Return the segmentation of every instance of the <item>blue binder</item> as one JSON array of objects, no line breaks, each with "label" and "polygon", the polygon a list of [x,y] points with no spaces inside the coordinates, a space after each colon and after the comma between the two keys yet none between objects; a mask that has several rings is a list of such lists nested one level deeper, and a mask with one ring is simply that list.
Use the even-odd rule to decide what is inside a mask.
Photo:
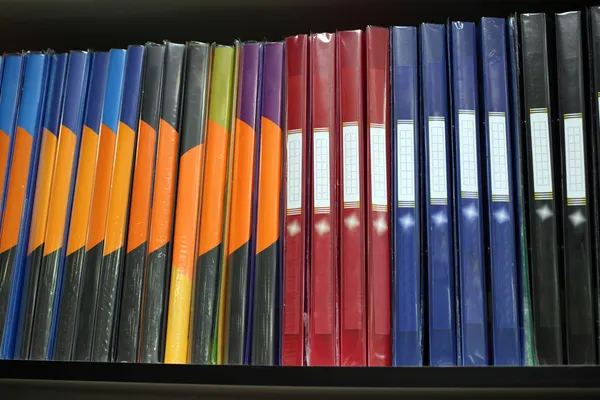
[{"label": "blue binder", "polygon": [[[2,358],[13,358],[18,324],[21,293],[23,286],[24,260],[28,236],[33,192],[35,187],[35,180],[41,140],[41,128],[43,111],[46,97],[47,81],[49,66],[49,55],[42,53],[29,53],[25,59],[25,71],[23,80],[21,101],[19,107],[15,137],[11,142],[11,153],[15,158],[15,165],[9,165],[5,189],[4,212],[3,222],[7,220],[8,213],[12,214],[11,218],[18,218],[20,223],[18,228],[3,225],[2,234],[7,236],[0,241],[0,250],[4,256],[0,267],[5,271],[10,287],[2,344]],[[18,193],[23,188],[22,199]],[[27,176],[19,174],[26,170]],[[18,172],[13,172],[13,168],[19,168]],[[9,192],[15,193],[9,196]],[[20,215],[14,215],[21,211]]]},{"label": "blue binder", "polygon": [[483,111],[482,118],[485,118],[486,182],[490,277],[492,324],[492,357],[494,365],[520,365],[521,359],[519,332],[516,246],[514,200],[512,176],[513,162],[510,142],[511,132],[508,96],[508,80],[505,20],[501,18],[482,18],[480,28],[482,65]]},{"label": "blue binder", "polygon": [[425,194],[424,198],[427,256],[429,344],[429,363],[433,366],[449,366],[456,365],[456,343],[455,320],[453,244],[451,206],[451,189],[448,138],[448,95],[446,65],[446,49],[445,26],[436,24],[420,24],[421,40],[420,46],[421,58],[422,129],[424,138],[424,166]]},{"label": "blue binder", "polygon": [[452,77],[452,95],[453,135],[455,178],[455,191],[456,207],[455,211],[456,221],[457,266],[460,291],[459,295],[460,305],[461,358],[464,365],[477,366],[488,364],[487,347],[485,285],[485,265],[482,217],[483,219],[481,180],[481,163],[479,155],[479,136],[476,27],[472,22],[453,22],[449,24],[450,33],[450,69]]},{"label": "blue binder", "polygon": [[391,27],[392,51],[392,127],[393,131],[392,140],[392,194],[393,198],[392,217],[394,222],[392,232],[393,260],[392,264],[393,272],[393,363],[397,366],[417,366],[423,364],[422,323],[422,310],[420,230],[419,140],[418,67],[417,29],[413,27]]}]

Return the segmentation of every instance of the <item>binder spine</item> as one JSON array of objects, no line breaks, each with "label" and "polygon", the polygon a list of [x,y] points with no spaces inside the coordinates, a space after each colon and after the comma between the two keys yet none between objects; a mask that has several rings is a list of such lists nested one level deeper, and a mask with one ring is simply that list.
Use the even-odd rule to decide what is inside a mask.
[{"label": "binder spine", "polygon": [[308,145],[308,34],[286,38],[286,121],[287,133],[285,139],[285,177],[284,187],[286,199],[284,220],[282,310],[282,365],[299,366],[304,365],[305,335],[304,327],[305,305],[305,285],[307,240],[306,219],[307,213]]},{"label": "binder spine", "polygon": [[223,345],[224,357],[223,362],[229,364],[244,364],[246,360],[246,338],[248,334],[249,320],[250,269],[252,225],[254,218],[255,180],[258,151],[257,139],[259,86],[262,64],[263,45],[259,43],[243,43],[240,49],[240,60],[237,105],[236,109],[234,149],[232,179],[232,200],[227,258],[229,273],[227,279],[227,296],[225,308],[225,339]]},{"label": "binder spine", "polygon": [[181,118],[180,111],[183,90],[185,45],[167,42],[165,46],[165,61],[163,83],[163,95],[161,116],[158,134],[152,205],[150,223],[146,272],[144,276],[144,293],[142,307],[141,335],[146,344],[143,351],[148,351],[145,362],[161,362],[164,357],[167,312],[166,307],[170,278],[170,270],[168,264],[171,259],[171,238],[173,233],[174,203],[176,186],[179,145],[179,135]]},{"label": "binder spine", "polygon": [[559,121],[562,173],[562,226],[564,253],[564,290],[567,362],[576,365],[596,363],[596,354],[595,315],[593,297],[591,240],[589,222],[591,215],[589,210],[587,178],[590,170],[587,160],[588,148],[586,141],[588,133],[586,128],[582,44],[582,21],[580,11],[559,13],[555,15],[559,106]]},{"label": "binder spine", "polygon": [[367,342],[365,263],[365,237],[364,156],[364,124],[365,120],[364,97],[364,38],[362,30],[337,32],[337,81],[336,88],[339,107],[338,124],[341,128],[338,132],[339,154],[340,214],[340,239],[340,364],[347,366],[366,366]]},{"label": "binder spine", "polygon": [[[590,91],[590,109],[591,113],[588,118],[591,129],[589,136],[590,160],[589,164],[592,169],[591,186],[593,199],[597,199],[600,194],[600,140],[597,133],[600,132],[600,7],[590,7],[588,10],[587,20],[588,36],[588,54],[591,64],[589,69],[591,90]],[[593,227],[592,231],[593,257],[596,290],[594,299],[596,312],[600,314],[600,278],[600,206],[595,202],[590,202],[591,209],[593,210]],[[596,314],[596,335],[600,330],[600,320]],[[600,361],[600,342],[597,342],[597,351],[596,355]]]},{"label": "binder spine", "polygon": [[429,350],[429,364],[433,366],[443,366],[456,365],[456,344],[454,290],[453,239],[449,172],[448,129],[448,91],[447,87],[445,29],[444,25],[422,24],[420,28],[421,44],[421,93],[423,108],[422,116],[424,141],[424,163],[425,197],[424,195],[426,234],[428,293]]},{"label": "binder spine", "polygon": [[[7,194],[6,189],[9,177],[8,173],[12,160],[12,148],[15,134],[25,69],[25,64],[27,55],[17,54],[5,56],[5,59],[2,78],[2,98],[0,101],[0,213],[4,208]],[[5,321],[2,315],[1,321]]]},{"label": "binder spine", "polygon": [[511,135],[514,135],[510,123],[511,114],[508,102],[507,52],[506,45],[505,20],[497,18],[482,18],[480,24],[482,80],[483,118],[485,130],[487,215],[488,227],[489,258],[492,323],[491,325],[492,359],[494,365],[521,365],[521,359],[519,323],[515,225],[513,182],[513,154],[510,144]]},{"label": "binder spine", "polygon": [[391,138],[389,119],[390,114],[389,95],[390,72],[389,63],[389,33],[388,28],[368,27],[366,31],[367,103],[367,120],[368,132],[366,142],[366,168],[367,214],[366,222],[367,232],[367,303],[368,327],[367,362],[369,366],[391,366],[391,270],[390,266],[391,240],[389,224],[390,220],[390,176],[391,172],[390,151]]},{"label": "binder spine", "polygon": [[[4,63],[4,69],[2,77],[2,95],[0,99],[0,215],[3,214],[8,176],[8,172],[11,162],[11,147],[16,128],[17,117],[22,85],[25,56],[21,55],[6,55]],[[12,334],[12,323],[7,318],[9,311],[9,298],[11,290],[11,279],[0,281],[0,358],[13,358],[9,350],[11,346],[7,341]],[[6,264],[0,264],[2,277],[8,272]]]},{"label": "binder spine", "polygon": [[[71,225],[69,229],[64,271],[64,289],[61,295],[54,352],[54,359],[64,361],[73,359],[84,359],[89,360],[89,353],[91,344],[92,327],[88,325],[95,314],[95,307],[90,306],[89,300],[95,302],[96,286],[91,287],[85,286],[90,284],[82,279],[88,275],[84,269],[85,251],[85,245],[88,231],[94,173],[99,132],[101,127],[101,123],[110,57],[109,53],[103,52],[97,52],[92,55],[90,78],[85,109],[78,170],[71,214],[77,217],[71,218]],[[84,355],[78,350],[82,344],[86,344]]]},{"label": "binder spine", "polygon": [[[128,226],[127,248],[125,257],[124,288],[121,306],[121,318],[130,318],[133,322],[129,333],[121,331],[119,335],[117,361],[132,360],[137,355],[135,361],[150,362],[156,344],[149,340],[143,328],[144,324],[143,304],[144,298],[144,283],[146,278],[148,241],[154,178],[157,137],[160,122],[165,56],[165,44],[146,43],[145,68],[143,82],[143,93],[141,103],[141,108],[131,195],[131,201]],[[142,278],[139,286],[129,286],[128,280],[138,276]],[[122,334],[127,335],[131,339],[122,339]]]},{"label": "binder spine", "polygon": [[[118,322],[116,362],[138,362],[141,358],[140,334],[142,293],[144,278],[146,253],[140,254],[140,247],[148,248],[140,245],[140,235],[147,241],[149,210],[150,205],[148,193],[150,192],[154,167],[153,160],[149,162],[149,151],[156,151],[156,133],[144,120],[148,112],[148,103],[152,108],[156,126],[159,118],[157,111],[160,100],[160,89],[164,60],[164,46],[148,42],[144,47],[143,75],[140,84],[143,95],[140,95],[139,107],[140,119],[128,123],[122,122],[130,117],[123,115],[119,126],[119,136],[124,131],[123,142],[117,142],[115,165],[116,169],[117,159],[122,161],[133,175],[132,184],[128,230],[127,234],[132,243],[127,242],[127,249],[119,249],[119,258],[123,257],[123,279],[121,299],[117,301],[119,324]],[[131,142],[130,130],[137,131],[137,145]],[[136,152],[135,167],[131,167]],[[139,171],[142,164],[147,170]],[[140,174],[144,174],[144,179],[140,179]],[[133,227],[133,223],[143,225]],[[107,225],[107,237],[110,229]],[[125,171],[121,179],[126,177]],[[137,206],[143,210],[136,210]]]},{"label": "binder spine", "polygon": [[277,288],[280,273],[278,251],[280,244],[280,226],[281,172],[283,92],[284,44],[280,43],[268,43],[264,44],[263,75],[261,93],[261,125],[258,174],[258,201],[257,206],[255,263],[253,297],[251,362],[255,365],[278,365],[279,341],[277,327],[276,328],[278,303]]},{"label": "binder spine", "polygon": [[524,103],[527,132],[529,226],[531,231],[531,257],[534,330],[538,360],[542,364],[563,364],[562,323],[558,269],[558,243],[557,212],[553,178],[555,174],[553,159],[552,113],[550,91],[546,16],[542,14],[523,14],[520,18],[523,73]]},{"label": "binder spine", "polygon": [[[118,110],[121,100],[123,66],[125,61],[125,50],[111,50],[110,54],[96,53],[92,55],[91,76],[84,121],[73,201],[67,248],[64,301],[61,301],[60,326],[65,328],[70,326],[70,321],[77,321],[77,334],[63,332],[69,339],[68,348],[76,360],[89,360],[93,335],[93,327],[96,310],[100,269],[101,244],[107,199],[105,194],[110,183],[104,181],[111,179],[104,172],[112,167],[109,160],[114,149],[114,138],[118,116]],[[74,351],[71,347],[76,339]],[[76,319],[71,313],[77,312]],[[61,359],[70,356],[60,355]],[[59,336],[64,336],[60,331]],[[92,243],[96,245],[87,246]]]},{"label": "binder spine", "polygon": [[311,34],[310,45],[311,140],[311,174],[309,195],[311,200],[309,223],[311,236],[309,257],[308,314],[306,361],[308,366],[333,366],[338,364],[338,331],[337,316],[338,308],[337,281],[337,167],[336,149],[337,151],[335,80],[335,33]]},{"label": "binder spine", "polygon": [[183,101],[181,131],[181,142],[179,152],[179,175],[173,245],[173,258],[166,342],[166,357],[172,359],[174,353],[179,362],[187,362],[188,335],[192,293],[192,280],[194,271],[196,243],[200,205],[201,184],[202,180],[204,152],[204,136],[206,127],[208,86],[210,74],[211,46],[205,43],[191,42],[187,44],[186,71],[196,71],[186,75]]},{"label": "binder spine", "polygon": [[188,362],[195,364],[204,364],[215,363],[217,350],[212,341],[217,337],[218,321],[218,304],[220,296],[220,287],[223,246],[223,224],[225,213],[225,205],[227,169],[233,102],[233,92],[236,51],[235,47],[218,45],[213,51],[213,67],[211,77],[209,115],[207,124],[205,170],[203,183],[200,224],[196,265],[194,276],[192,308],[190,319],[190,342]]},{"label": "binder spine", "polygon": [[52,173],[54,168],[54,160],[56,152],[57,136],[62,107],[68,54],[52,55],[49,77],[47,99],[45,104],[43,128],[39,134],[41,139],[37,166],[33,167],[36,171],[31,181],[35,186],[31,188],[30,196],[34,196],[31,207],[29,219],[31,221],[27,235],[19,239],[19,245],[23,246],[24,270],[23,288],[21,298],[18,330],[14,357],[18,359],[28,359],[30,351],[36,296],[40,272],[40,263],[42,254],[48,202],[51,188]]},{"label": "binder spine", "polygon": [[43,255],[41,262],[41,272],[36,301],[30,359],[52,359],[53,355],[59,302],[62,290],[64,259],[66,250],[67,228],[69,223],[76,172],[76,163],[79,157],[79,148],[82,130],[84,102],[86,97],[90,60],[90,53],[82,51],[73,51],[70,55],[68,70],[66,91],[56,156],[51,195],[49,205]]},{"label": "binder spine", "polygon": [[513,151],[514,157],[514,169],[513,173],[514,183],[514,194],[516,215],[517,259],[519,305],[521,352],[521,364],[530,366],[537,363],[534,340],[530,283],[528,232],[526,213],[526,196],[527,175],[525,137],[522,133],[521,104],[521,95],[522,91],[521,82],[520,50],[519,43],[520,38],[519,31],[519,24],[517,15],[513,14],[508,19],[507,23],[510,71],[509,77],[510,85],[510,109],[512,116],[510,123],[512,134],[510,138],[510,147]]},{"label": "binder spine", "polygon": [[5,205],[3,209],[2,226],[0,245],[0,266],[11,286],[8,302],[4,335],[2,342],[2,358],[13,358],[15,350],[15,342],[19,341],[17,333],[20,303],[23,285],[25,240],[28,236],[31,210],[30,203],[33,192],[39,154],[41,121],[46,95],[46,88],[51,56],[41,53],[29,53],[25,61],[25,73],[23,81],[23,89],[18,113],[17,126],[11,150],[13,160],[9,167]]},{"label": "binder spine", "polygon": [[128,47],[124,76],[122,103],[120,107],[120,120],[118,127],[112,172],[105,222],[105,232],[103,238],[103,247],[100,285],[97,312],[94,328],[94,339],[92,349],[92,361],[114,361],[116,354],[116,341],[118,333],[119,310],[118,303],[120,303],[123,271],[125,238],[134,150],[139,119],[139,108],[144,52],[144,47],[138,45]]},{"label": "binder spine", "polygon": [[453,99],[454,143],[456,179],[455,189],[457,229],[458,264],[460,284],[461,342],[461,357],[463,365],[487,365],[487,333],[485,271],[486,266],[484,256],[481,192],[481,163],[479,158],[480,140],[479,130],[477,66],[477,48],[474,23],[465,22],[453,22],[449,25],[451,42],[451,67],[453,87]]},{"label": "binder spine", "polygon": [[[115,150],[117,139],[119,121],[124,92],[123,86],[127,59],[128,55],[126,50],[111,50],[111,62],[109,62],[107,82],[103,108],[102,121],[97,141],[94,145],[96,157],[95,167],[90,168],[89,178],[82,176],[81,182],[92,182],[91,197],[89,204],[89,222],[86,241],[84,266],[83,285],[84,290],[82,304],[92,306],[93,314],[91,327],[92,332],[91,356],[94,360],[94,348],[97,334],[96,323],[101,307],[102,294],[105,271],[102,269],[104,241]],[[81,166],[85,165],[86,161],[82,157]],[[82,150],[86,148],[82,146]]]},{"label": "binder spine", "polygon": [[397,27],[391,27],[392,105],[392,175],[392,241],[393,303],[392,308],[393,330],[393,366],[416,366],[423,365],[423,302],[421,274],[421,193],[420,175],[419,101],[417,28],[413,27]]}]

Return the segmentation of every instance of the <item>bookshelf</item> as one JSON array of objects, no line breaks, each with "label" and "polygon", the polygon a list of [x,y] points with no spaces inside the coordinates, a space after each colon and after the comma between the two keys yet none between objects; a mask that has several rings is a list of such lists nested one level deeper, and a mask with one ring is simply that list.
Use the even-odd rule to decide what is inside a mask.
[{"label": "bookshelf", "polygon": [[[529,398],[537,396],[600,398],[600,367],[478,368],[281,368],[217,366],[110,364],[10,361],[1,360],[0,368],[0,392],[5,399],[38,397],[50,400],[68,397],[74,399],[128,399],[132,396],[149,399],[172,399],[200,397],[211,399],[240,398],[244,399],[369,398],[483,398]],[[415,25],[422,21],[443,22],[447,19],[477,20],[481,16],[507,16],[510,12],[543,11],[550,13],[569,10],[600,3],[600,0],[548,1],[536,0],[204,0],[0,0],[0,52],[51,48],[60,51],[77,48],[104,49],[166,39],[176,41],[197,40],[227,43],[237,38],[244,40],[259,39],[279,40],[286,36],[302,32],[357,28],[367,25]]]}]

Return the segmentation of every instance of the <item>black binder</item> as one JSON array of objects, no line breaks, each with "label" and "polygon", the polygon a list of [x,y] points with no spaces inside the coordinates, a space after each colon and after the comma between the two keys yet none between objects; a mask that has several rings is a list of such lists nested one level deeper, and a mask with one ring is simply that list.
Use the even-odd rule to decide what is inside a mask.
[{"label": "black binder", "polygon": [[[600,204],[598,200],[600,196],[600,139],[597,135],[600,135],[600,6],[589,8],[587,17],[588,43],[589,81],[588,90],[589,111],[587,120],[589,129],[587,137],[588,141],[588,163],[589,167],[588,180],[590,184],[591,198],[596,200],[589,204],[593,216],[592,223],[592,236],[593,262],[596,290],[593,297],[596,313],[600,313]],[[600,330],[600,322],[596,314],[596,334],[596,355],[600,361],[600,344],[599,340]]]},{"label": "black binder", "polygon": [[592,297],[592,265],[587,181],[588,167],[586,160],[587,146],[585,139],[588,133],[585,126],[585,114],[582,38],[582,20],[580,11],[560,13],[555,15],[557,63],[558,101],[560,142],[562,222],[564,294],[565,314],[565,341],[568,364],[596,364],[596,346],[594,334],[594,307]]},{"label": "black binder", "polygon": [[532,277],[532,293],[534,332],[539,364],[562,364],[563,358],[561,306],[559,284],[559,256],[556,196],[554,179],[557,172],[553,158],[553,146],[557,138],[553,137],[553,109],[550,85],[552,72],[548,52],[553,46],[548,44],[548,39],[552,40],[554,34],[548,29],[548,22],[544,13],[520,15],[521,35],[521,56],[523,82],[524,108],[522,113],[526,130],[526,153],[529,185],[527,189],[530,257]]}]

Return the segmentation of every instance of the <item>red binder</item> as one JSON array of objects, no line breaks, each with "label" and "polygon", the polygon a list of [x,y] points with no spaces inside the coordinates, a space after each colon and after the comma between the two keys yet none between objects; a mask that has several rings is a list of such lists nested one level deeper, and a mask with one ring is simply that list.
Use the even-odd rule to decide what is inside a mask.
[{"label": "red binder", "polygon": [[297,35],[286,39],[286,77],[287,87],[286,102],[287,106],[286,123],[287,128],[285,162],[285,176],[286,212],[284,217],[283,310],[282,355],[282,365],[301,366],[304,360],[304,341],[305,269],[307,232],[306,231],[306,205],[308,142],[308,121],[307,117],[308,97],[308,35]]},{"label": "red binder", "polygon": [[367,285],[368,307],[368,366],[391,366],[391,304],[390,291],[391,280],[390,257],[391,253],[390,242],[390,150],[390,134],[389,117],[390,113],[389,82],[389,33],[387,28],[367,27],[366,33],[367,73],[367,118],[368,126],[366,155],[367,223]]},{"label": "red binder", "polygon": [[340,111],[338,116],[339,122],[339,183],[340,208],[339,212],[340,256],[340,363],[344,366],[365,366],[367,351],[366,330],[365,233],[364,191],[365,185],[364,170],[364,39],[362,30],[337,32],[337,93]]},{"label": "red binder", "polygon": [[337,152],[335,74],[336,54],[335,34],[327,33],[311,34],[310,43],[310,51],[311,135],[309,201],[311,205],[309,221],[310,234],[308,321],[307,365],[331,366],[338,364],[338,355],[337,312],[338,308],[337,267]]}]

